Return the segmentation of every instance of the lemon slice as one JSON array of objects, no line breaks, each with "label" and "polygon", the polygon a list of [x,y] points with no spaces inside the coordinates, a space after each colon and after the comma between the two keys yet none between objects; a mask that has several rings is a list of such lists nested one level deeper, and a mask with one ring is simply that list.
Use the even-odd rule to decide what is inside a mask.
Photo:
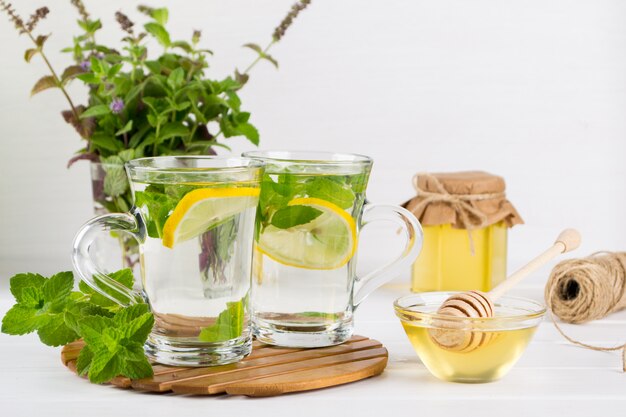
[{"label": "lemon slice", "polygon": [[296,198],[288,203],[289,206],[300,205],[310,206],[323,212],[319,216],[308,223],[285,229],[281,229],[271,225],[267,226],[259,237],[258,249],[273,260],[285,265],[309,269],[322,269],[326,270],[339,268],[346,264],[353,256],[356,250],[357,242],[355,221],[347,212],[340,207],[327,201],[317,198]]},{"label": "lemon slice", "polygon": [[162,240],[163,246],[173,248],[175,244],[185,241],[200,235],[212,226],[248,208],[256,205],[259,194],[259,188],[241,187],[243,188],[200,188],[187,193],[178,203],[170,216],[164,224]]}]

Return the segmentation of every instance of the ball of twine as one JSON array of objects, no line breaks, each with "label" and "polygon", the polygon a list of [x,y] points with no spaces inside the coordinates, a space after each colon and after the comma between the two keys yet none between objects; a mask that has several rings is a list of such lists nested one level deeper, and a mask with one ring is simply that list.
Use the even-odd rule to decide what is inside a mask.
[{"label": "ball of twine", "polygon": [[[600,252],[585,258],[562,261],[553,268],[545,289],[545,300],[552,313],[565,322],[575,324],[603,318],[612,313],[626,308],[626,253]],[[571,338],[565,334],[555,321],[553,316],[553,322],[559,333],[572,343],[587,348],[600,351],[608,351],[623,350],[623,368],[626,373],[626,344],[612,347],[601,347],[589,345]]]}]

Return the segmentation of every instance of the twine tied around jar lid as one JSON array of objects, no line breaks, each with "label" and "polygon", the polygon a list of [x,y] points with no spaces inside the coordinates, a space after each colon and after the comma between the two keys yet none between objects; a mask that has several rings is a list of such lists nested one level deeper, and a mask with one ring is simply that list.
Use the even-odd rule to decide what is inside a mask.
[{"label": "twine tied around jar lid", "polygon": [[584,258],[567,260],[561,262],[554,267],[545,288],[545,299],[548,306],[553,323],[557,330],[565,339],[574,344],[589,349],[599,351],[615,351],[622,350],[622,368],[626,373],[626,343],[617,346],[607,347],[594,346],[581,342],[566,335],[554,319],[554,315],[567,323],[577,324],[603,318],[609,314],[626,308],[626,253],[610,252],[598,252]]},{"label": "twine tied around jar lid", "polygon": [[[412,212],[426,226],[450,223],[455,227],[467,230],[469,240],[470,250],[473,256],[475,252],[472,230],[482,228],[503,220],[509,228],[523,221],[510,202],[506,200],[504,180],[500,177],[480,171],[472,171],[444,174],[418,173],[413,178],[413,186],[417,195],[403,206]],[[448,207],[453,212],[444,212]]]}]

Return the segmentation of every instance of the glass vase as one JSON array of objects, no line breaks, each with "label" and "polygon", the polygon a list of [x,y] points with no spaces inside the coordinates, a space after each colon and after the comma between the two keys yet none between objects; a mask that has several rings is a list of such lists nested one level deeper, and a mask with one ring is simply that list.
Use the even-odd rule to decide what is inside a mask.
[{"label": "glass vase", "polygon": [[[107,235],[104,234],[93,242],[94,259],[100,269],[107,274],[124,268],[130,268],[136,277],[139,277],[140,254],[138,245],[135,239],[128,235],[112,232]],[[105,192],[105,184],[108,175],[117,175],[116,171],[123,170],[123,167],[116,166],[114,171],[101,162],[92,162],[90,168],[92,191],[93,207],[95,215],[103,215],[108,213],[125,211],[129,209],[127,201],[132,201],[129,188],[125,192],[126,196],[113,197]]]}]

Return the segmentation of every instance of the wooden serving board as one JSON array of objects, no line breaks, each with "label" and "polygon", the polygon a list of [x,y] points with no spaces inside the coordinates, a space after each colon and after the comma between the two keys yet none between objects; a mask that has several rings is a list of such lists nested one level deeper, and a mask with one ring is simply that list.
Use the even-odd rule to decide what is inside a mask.
[{"label": "wooden serving board", "polygon": [[[254,341],[252,353],[240,362],[226,365],[200,368],[176,367],[153,364],[154,377],[134,380],[124,377],[117,377],[110,383],[119,387],[152,392],[172,392],[180,394],[210,395],[219,394],[243,395],[255,397],[272,396],[288,393],[324,388],[361,380],[382,373],[387,364],[388,352],[380,342],[360,336],[353,336],[350,340],[340,345],[322,348],[304,349],[274,347]],[[64,364],[76,373],[76,360],[84,344],[79,340],[63,347],[61,357]]]}]

